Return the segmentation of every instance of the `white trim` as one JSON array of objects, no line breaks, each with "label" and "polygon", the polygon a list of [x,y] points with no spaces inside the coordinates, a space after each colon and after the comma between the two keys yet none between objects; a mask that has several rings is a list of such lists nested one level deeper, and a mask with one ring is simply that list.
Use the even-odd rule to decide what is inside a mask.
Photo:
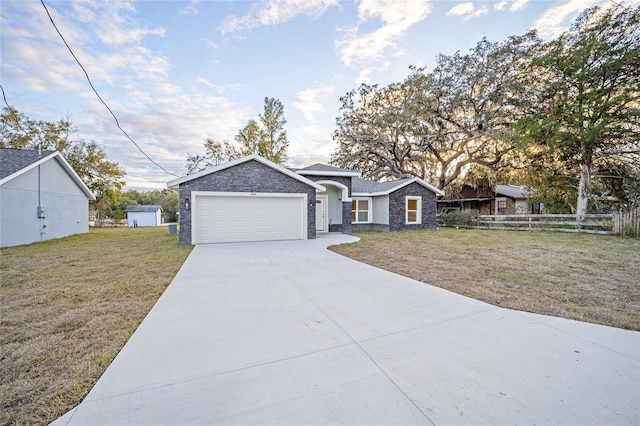
[{"label": "white trim", "polygon": [[415,182],[432,191],[437,195],[444,196],[444,192],[430,184],[419,178],[416,177],[409,180],[391,188],[385,191],[376,192],[370,193],[353,193],[352,196],[372,196],[387,195],[400,189]]},{"label": "white trim", "polygon": [[[405,224],[409,225],[422,224],[422,219],[421,215],[422,211],[422,196],[405,196]],[[409,212],[408,203],[411,200],[417,200],[416,222],[409,222],[408,217]]]},{"label": "white trim", "polygon": [[330,176],[343,177],[359,177],[362,175],[358,172],[341,172],[329,171],[307,170],[298,170],[297,173],[301,175],[322,176],[327,176],[332,177]]},{"label": "white trim", "polygon": [[0,185],[4,184],[48,161],[55,158],[59,163],[71,177],[74,181],[87,196],[91,200],[95,200],[95,197],[91,191],[86,185],[67,161],[58,151],[57,151],[27,166],[0,180]]},{"label": "white trim", "polygon": [[[315,182],[321,185],[331,185],[341,189],[342,193],[341,200],[343,202],[350,202],[351,198],[348,194],[349,190],[347,186],[341,183],[335,181],[329,180],[320,180],[322,181],[317,181]],[[326,192],[326,187],[325,190]]]},{"label": "white trim", "polygon": [[[328,203],[328,195],[317,195],[315,200],[322,200],[323,212],[324,218],[323,229],[319,230],[316,227],[316,232],[327,232],[329,231],[328,226],[328,221],[329,223],[328,216],[329,218]],[[316,215],[317,213],[317,202],[316,204]]]},{"label": "white trim", "polygon": [[297,180],[311,186],[317,190],[324,192],[324,188],[320,185],[280,165],[274,163],[256,154],[252,154],[247,156],[212,167],[203,170],[197,173],[185,176],[171,181],[167,183],[167,187],[176,189],[180,184],[214,173],[253,160],[257,161],[273,169]]},{"label": "white trim", "polygon": [[[351,221],[352,224],[372,223],[373,213],[372,211],[373,207],[373,201],[372,197],[352,197],[352,204],[353,202],[353,201],[366,200],[368,201],[368,210],[367,208],[368,217],[367,221],[358,221],[358,212],[360,212],[360,210],[356,209],[356,213],[355,217],[356,221]],[[354,212],[353,211],[353,203],[351,207],[350,212]]]},{"label": "white trim", "polygon": [[260,197],[264,198],[268,197],[287,198],[303,198],[304,207],[303,212],[307,213],[302,215],[303,237],[304,240],[308,239],[308,198],[306,193],[273,193],[239,192],[226,192],[192,191],[191,194],[191,205],[190,209],[191,213],[191,242],[193,245],[198,244],[197,237],[197,197],[202,196],[252,197]]}]

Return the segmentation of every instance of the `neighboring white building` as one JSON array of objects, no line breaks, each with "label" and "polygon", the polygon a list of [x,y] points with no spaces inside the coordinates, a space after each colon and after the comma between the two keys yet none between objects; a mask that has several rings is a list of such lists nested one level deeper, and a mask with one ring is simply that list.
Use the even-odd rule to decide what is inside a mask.
[{"label": "neighboring white building", "polygon": [[163,223],[162,216],[162,208],[158,205],[129,205],[125,210],[127,218],[127,223],[128,227],[143,227],[158,226]]},{"label": "neighboring white building", "polygon": [[0,152],[0,247],[14,246],[63,237],[74,234],[85,233],[89,231],[88,214],[88,202],[96,198],[59,152],[11,149],[3,148]]}]

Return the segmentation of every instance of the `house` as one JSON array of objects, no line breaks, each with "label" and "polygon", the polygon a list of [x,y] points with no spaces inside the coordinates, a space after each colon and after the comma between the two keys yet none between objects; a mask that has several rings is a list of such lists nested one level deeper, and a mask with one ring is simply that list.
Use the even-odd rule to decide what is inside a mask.
[{"label": "house", "polygon": [[481,215],[530,214],[541,214],[544,210],[544,205],[531,201],[531,194],[525,188],[511,185],[496,185],[495,189],[481,188],[468,184],[464,184],[457,197],[446,199],[441,199],[437,201],[439,213],[448,213],[454,211],[468,212],[474,216]]},{"label": "house", "polygon": [[68,236],[69,235],[88,232],[89,226],[88,221],[89,201],[95,199],[93,194],[59,152],[51,151],[22,150],[2,148],[0,152],[0,247],[14,246]]},{"label": "house", "polygon": [[142,227],[159,226],[163,223],[161,206],[157,205],[130,205],[126,207],[125,211],[127,219],[127,227]]},{"label": "house", "polygon": [[436,196],[444,193],[418,178],[404,179],[391,182],[375,182],[361,179],[358,172],[317,163],[301,169],[288,169],[254,154],[168,182],[168,187],[179,190],[180,210],[180,243],[186,244],[250,241],[303,239],[315,239],[318,232],[340,232],[349,234],[354,230],[372,229],[390,231],[431,228],[436,228]]}]

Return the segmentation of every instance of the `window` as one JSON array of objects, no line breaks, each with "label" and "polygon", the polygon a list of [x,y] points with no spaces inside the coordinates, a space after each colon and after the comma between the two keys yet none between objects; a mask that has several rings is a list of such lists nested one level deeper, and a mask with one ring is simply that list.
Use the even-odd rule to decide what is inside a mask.
[{"label": "window", "polygon": [[497,210],[499,215],[505,215],[506,213],[507,208],[506,207],[506,200],[498,200],[497,203]]},{"label": "window", "polygon": [[417,196],[406,196],[406,215],[405,222],[408,224],[421,224],[421,209],[422,205],[421,201],[421,197]]},{"label": "window", "polygon": [[370,215],[371,209],[370,207],[371,203],[369,198],[360,198],[356,199],[352,199],[352,203],[351,218],[352,223],[366,223],[370,222]]}]

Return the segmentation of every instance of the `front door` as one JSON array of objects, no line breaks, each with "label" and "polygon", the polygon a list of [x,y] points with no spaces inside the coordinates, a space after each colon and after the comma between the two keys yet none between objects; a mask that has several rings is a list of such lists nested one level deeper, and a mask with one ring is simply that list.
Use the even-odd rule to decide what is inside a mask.
[{"label": "front door", "polygon": [[327,196],[316,196],[316,232],[328,232],[327,219],[328,214],[327,203]]}]

